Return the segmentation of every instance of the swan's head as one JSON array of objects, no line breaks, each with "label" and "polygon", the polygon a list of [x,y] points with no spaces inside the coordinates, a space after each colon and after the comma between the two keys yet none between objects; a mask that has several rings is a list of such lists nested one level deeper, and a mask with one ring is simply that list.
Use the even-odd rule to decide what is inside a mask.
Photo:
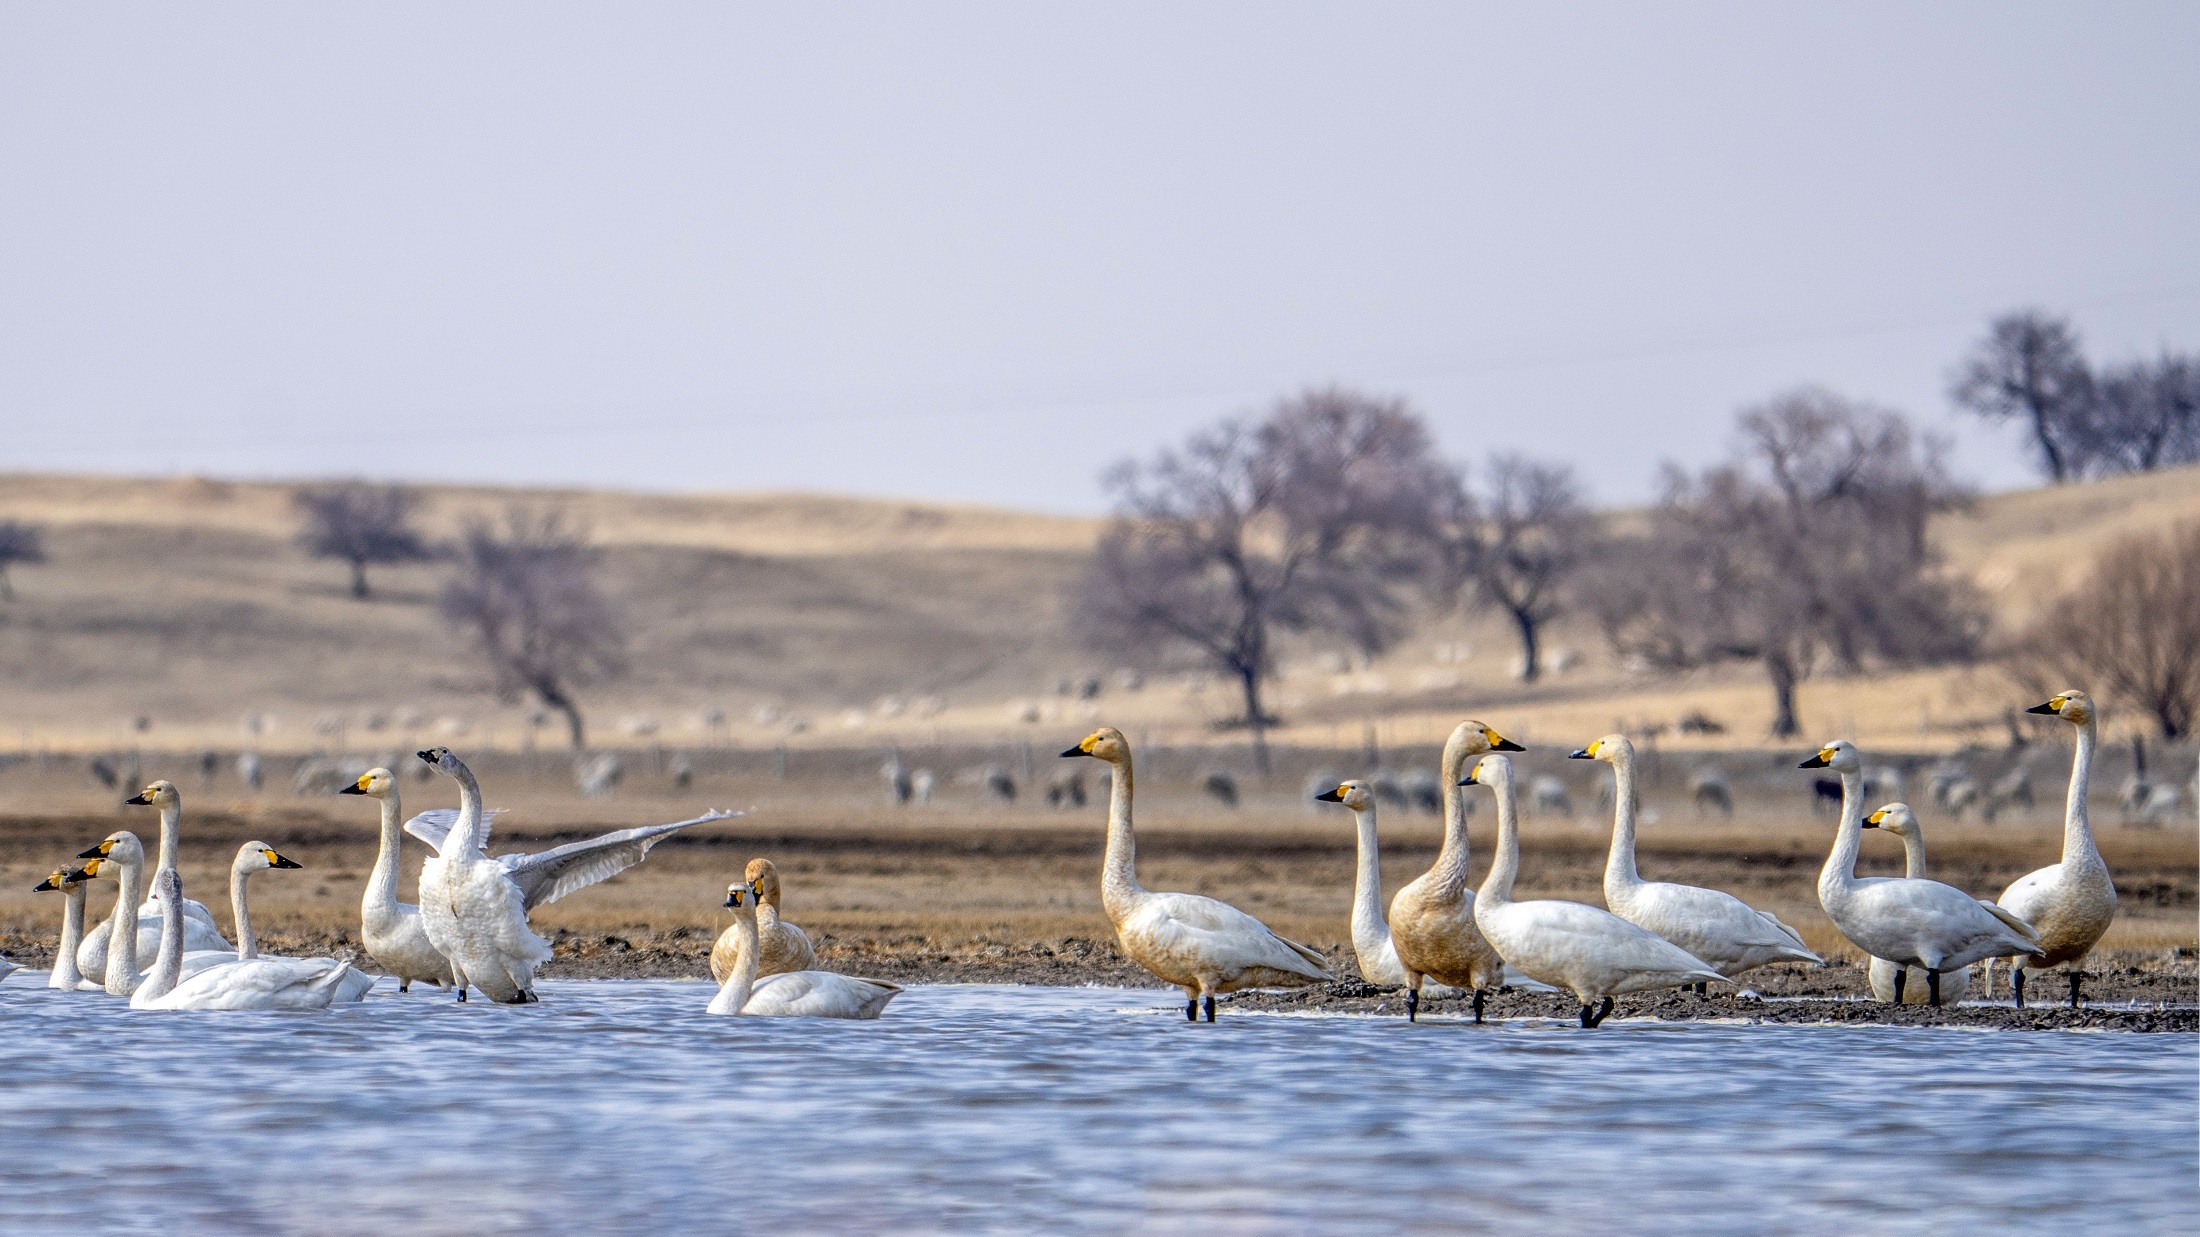
[{"label": "swan's head", "polygon": [[1631,742],[1622,735],[1615,734],[1604,737],[1570,754],[1571,759],[1592,759],[1615,765],[1633,756]]},{"label": "swan's head", "polygon": [[1813,756],[1801,762],[1798,767],[1807,769],[1830,768],[1843,773],[1856,773],[1862,770],[1862,758],[1857,749],[1846,739],[1837,739],[1825,745]]},{"label": "swan's head", "polygon": [[249,841],[240,848],[233,863],[233,871],[244,872],[272,869],[301,869],[303,865],[281,855],[265,843],[258,841]]},{"label": "swan's head", "polygon": [[77,868],[57,868],[43,881],[33,888],[34,892],[52,891],[73,892],[91,879],[93,874],[84,867]]},{"label": "swan's head", "polygon": [[1878,809],[1866,817],[1863,823],[1864,828],[1877,828],[1899,837],[1908,837],[1919,832],[1918,821],[1913,811],[1906,803],[1892,802]]},{"label": "swan's head", "polygon": [[348,795],[362,795],[384,800],[397,790],[395,776],[386,768],[377,767],[366,772],[355,781],[346,785],[337,793]]},{"label": "swan's head", "polygon": [[1127,740],[1120,731],[1112,727],[1101,727],[1093,732],[1075,746],[1060,753],[1063,758],[1089,756],[1113,763],[1128,758],[1130,749]]},{"label": "swan's head", "polygon": [[749,918],[753,917],[760,898],[759,890],[753,882],[744,880],[731,883],[728,888],[728,894],[723,906],[733,910],[737,917]]},{"label": "swan's head", "polygon": [[748,883],[755,891],[758,902],[776,907],[779,903],[781,894],[779,878],[774,864],[768,859],[760,857],[751,860],[746,866],[744,875]]},{"label": "swan's head", "polygon": [[1492,752],[1516,752],[1526,750],[1523,746],[1503,737],[1480,721],[1468,720],[1460,723],[1448,738],[1443,754],[1443,767],[1456,778],[1458,770],[1463,769],[1468,758]]},{"label": "swan's head", "polygon": [[142,865],[145,853],[138,838],[128,831],[116,831],[98,844],[80,853],[77,858],[96,861],[85,865],[85,872],[94,876],[114,875],[109,869],[117,866]]},{"label": "swan's head", "polygon": [[180,795],[173,783],[164,778],[150,783],[137,795],[125,800],[125,804],[158,806],[163,808],[180,805]]},{"label": "swan's head", "polygon": [[2087,693],[2071,688],[2040,704],[2025,710],[2032,714],[2058,716],[2075,725],[2083,725],[2094,720],[2094,708]]},{"label": "swan's head", "polygon": [[1346,781],[1334,788],[1313,797],[1318,801],[1340,803],[1356,812],[1366,811],[1374,806],[1374,797],[1367,783],[1356,779]]},{"label": "swan's head", "polygon": [[449,747],[439,745],[416,752],[419,759],[447,774],[455,775],[464,767]]},{"label": "swan's head", "polygon": [[1482,785],[1498,788],[1501,793],[1512,786],[1513,778],[1513,767],[1510,757],[1499,754],[1484,755],[1460,781],[1460,785]]}]

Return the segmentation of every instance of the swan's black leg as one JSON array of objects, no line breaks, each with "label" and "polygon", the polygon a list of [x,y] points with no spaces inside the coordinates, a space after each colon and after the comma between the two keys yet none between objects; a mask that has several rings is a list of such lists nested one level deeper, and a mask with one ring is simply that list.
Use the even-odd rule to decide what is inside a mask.
[{"label": "swan's black leg", "polygon": [[1212,1023],[1216,1020],[1215,1001],[1214,995],[1210,994],[1203,997],[1203,1003],[1205,1019],[1208,1023]]},{"label": "swan's black leg", "polygon": [[1611,1013],[1614,1007],[1614,999],[1610,996],[1606,996],[1592,1016],[1584,1007],[1586,1019],[1585,1026],[1592,1028],[1599,1026]]},{"label": "swan's black leg", "polygon": [[409,993],[409,980],[401,980],[398,989],[399,993]]},{"label": "swan's black leg", "polygon": [[2067,972],[2070,991],[2070,1006],[2073,1010],[2081,1007],[2080,986],[2083,972],[2073,969]]},{"label": "swan's black leg", "polygon": [[1417,1022],[1417,1010],[1419,1002],[1419,996],[1418,989],[1409,987],[1406,1002],[1409,1022]]},{"label": "swan's black leg", "polygon": [[1483,1022],[1486,991],[1477,987],[1473,993],[1472,1006],[1475,1023]]},{"label": "swan's black leg", "polygon": [[1186,1012],[1187,1021],[1195,1023],[1198,1019],[1198,1000],[1196,996],[1187,999]]},{"label": "swan's black leg", "polygon": [[1708,995],[1708,986],[1707,982],[1699,982],[1693,986],[1695,992],[1700,998]]},{"label": "swan's black leg", "polygon": [[465,1003],[468,999],[466,986],[461,985],[458,990],[457,1000]]},{"label": "swan's black leg", "polygon": [[2016,1008],[2021,1009],[2025,1007],[2024,981],[2024,972],[2021,961],[2013,963],[2011,972],[2012,986]]},{"label": "swan's black leg", "polygon": [[1939,982],[1941,973],[1936,969],[1927,969],[1929,997],[1929,1006],[1937,1008],[1942,1005]]},{"label": "swan's black leg", "polygon": [[1908,967],[1899,965],[1895,968],[1893,980],[1893,1003],[1900,1005],[1903,1001]]},{"label": "swan's black leg", "polygon": [[1592,1021],[1593,1007],[1585,1003],[1580,1006],[1580,1024],[1583,1029],[1591,1028],[1596,1024]]}]

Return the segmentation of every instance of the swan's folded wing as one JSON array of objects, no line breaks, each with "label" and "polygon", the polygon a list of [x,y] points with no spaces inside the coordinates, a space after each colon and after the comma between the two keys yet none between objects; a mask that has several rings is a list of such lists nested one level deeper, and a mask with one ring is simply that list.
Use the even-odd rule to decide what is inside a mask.
[{"label": "swan's folded wing", "polygon": [[2029,922],[1992,902],[1979,898],[1978,903],[2027,942],[2037,946],[2040,942],[2037,931]]},{"label": "swan's folded wing", "polygon": [[[459,816],[459,809],[439,808],[420,812],[404,823],[403,829],[406,833],[427,844],[440,855],[443,844]],[[499,808],[485,810],[480,846],[484,848],[488,845],[490,831],[495,819],[507,810]]]},{"label": "swan's folded wing", "polygon": [[1153,912],[1146,925],[1155,945],[1168,952],[1180,951],[1240,968],[1258,966],[1324,980],[1332,978],[1323,954],[1280,936],[1259,919],[1216,899],[1190,894],[1154,894],[1150,904]]},{"label": "swan's folded wing", "polygon": [[1759,911],[1759,914],[1788,939],[1796,947],[1817,956],[1809,948],[1797,930],[1770,912]]},{"label": "swan's folded wing", "polygon": [[512,854],[498,857],[514,884],[521,890],[525,909],[553,902],[573,892],[602,881],[642,861],[648,850],[665,836],[692,825],[734,817],[742,813],[715,811],[699,817],[675,823],[617,831],[597,838],[572,843],[537,854]]}]

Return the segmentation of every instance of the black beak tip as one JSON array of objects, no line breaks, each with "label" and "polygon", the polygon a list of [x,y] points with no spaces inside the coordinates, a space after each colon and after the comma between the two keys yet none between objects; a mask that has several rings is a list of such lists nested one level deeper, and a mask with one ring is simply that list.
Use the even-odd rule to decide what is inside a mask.
[{"label": "black beak tip", "polygon": [[51,891],[58,890],[60,886],[50,877],[33,887],[33,892]]},{"label": "black beak tip", "polygon": [[1059,753],[1060,757],[1065,758],[1076,757],[1088,755],[1081,747],[1072,747]]},{"label": "black beak tip", "polygon": [[286,857],[279,857],[273,864],[274,867],[280,869],[302,869],[303,865]]},{"label": "black beak tip", "polygon": [[1799,763],[1798,769],[1812,769],[1825,767],[1825,763],[1821,757],[1814,756]]},{"label": "black beak tip", "polygon": [[1569,755],[1569,759],[1592,759],[1590,753],[1585,749],[1577,749]]},{"label": "black beak tip", "polygon": [[438,763],[437,759],[433,753],[429,750],[421,750],[414,753],[418,758],[429,764],[433,765]]},{"label": "black beak tip", "polygon": [[1322,802],[1341,802],[1343,797],[1336,790],[1332,790],[1315,795],[1314,800]]},{"label": "black beak tip", "polygon": [[82,859],[103,858],[101,846],[95,846],[79,853],[76,857]]},{"label": "black beak tip", "polygon": [[1493,750],[1501,752],[1523,752],[1527,750],[1524,746],[1508,739],[1501,739],[1493,745]]},{"label": "black beak tip", "polygon": [[339,790],[337,793],[344,795],[363,795],[367,792],[356,783],[352,783]]},{"label": "black beak tip", "polygon": [[2046,715],[2057,715],[2058,711],[2051,701],[2027,708],[2025,712],[2029,714]]},{"label": "black beak tip", "polygon": [[1479,784],[1473,775],[1462,778],[1457,784],[1459,786],[1470,786]]},{"label": "black beak tip", "polygon": [[151,801],[142,792],[122,801],[128,805],[150,805]]}]

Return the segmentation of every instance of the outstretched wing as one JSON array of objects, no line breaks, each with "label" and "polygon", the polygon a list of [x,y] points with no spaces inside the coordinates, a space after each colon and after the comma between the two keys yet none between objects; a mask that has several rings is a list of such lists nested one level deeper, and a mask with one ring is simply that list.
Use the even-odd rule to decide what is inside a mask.
[{"label": "outstretched wing", "polygon": [[[440,855],[443,844],[459,816],[459,809],[439,808],[420,812],[402,826],[406,833],[427,844]],[[499,808],[485,810],[480,846],[487,847],[491,825],[506,809]]]},{"label": "outstretched wing", "polygon": [[713,811],[702,816],[675,823],[622,830],[536,854],[509,854],[498,857],[513,883],[521,890],[525,909],[553,902],[572,892],[593,885],[639,863],[653,845],[671,833],[696,824],[737,817],[744,813]]}]

